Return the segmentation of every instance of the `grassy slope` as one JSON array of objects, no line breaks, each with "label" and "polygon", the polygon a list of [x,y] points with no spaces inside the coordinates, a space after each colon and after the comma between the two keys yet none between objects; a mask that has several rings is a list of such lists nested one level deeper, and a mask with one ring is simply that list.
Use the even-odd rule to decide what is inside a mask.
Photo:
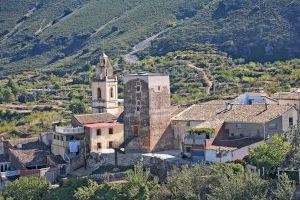
[{"label": "grassy slope", "polygon": [[[0,75],[14,72],[18,69],[24,69],[47,66],[54,67],[74,68],[94,60],[103,47],[110,55],[118,56],[128,52],[133,45],[146,38],[168,27],[173,27],[163,35],[142,55],[155,54],[162,54],[179,49],[195,49],[199,44],[209,42],[215,44],[221,49],[235,56],[247,58],[251,60],[272,60],[300,56],[300,6],[298,1],[286,0],[265,1],[217,0],[210,1],[206,0],[149,0],[60,0],[36,1],[32,0],[16,1],[12,0],[1,5],[0,36]],[[16,24],[24,19],[24,15],[36,5],[37,9],[7,38],[4,34],[8,31],[12,31]],[[35,32],[41,27],[45,29],[36,36]],[[97,31],[102,26],[102,30]]]},{"label": "grassy slope", "polygon": [[[156,53],[158,49],[163,53],[177,49],[184,48],[188,48],[194,44],[209,42],[217,45],[220,49],[229,53],[234,56],[247,58],[249,60],[264,61],[285,59],[291,57],[300,57],[300,2],[291,0],[255,1],[225,0],[223,1],[216,1],[208,6],[187,22],[176,27],[173,31],[168,33],[154,44],[152,48],[152,53]],[[183,34],[187,37],[178,37]]]}]

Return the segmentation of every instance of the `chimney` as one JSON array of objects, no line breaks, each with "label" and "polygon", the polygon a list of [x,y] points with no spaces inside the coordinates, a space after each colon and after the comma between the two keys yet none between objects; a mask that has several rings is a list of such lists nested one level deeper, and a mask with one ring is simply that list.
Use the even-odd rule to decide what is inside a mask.
[{"label": "chimney", "polygon": [[226,107],[227,111],[231,110],[232,108],[232,104],[231,103],[227,103]]}]

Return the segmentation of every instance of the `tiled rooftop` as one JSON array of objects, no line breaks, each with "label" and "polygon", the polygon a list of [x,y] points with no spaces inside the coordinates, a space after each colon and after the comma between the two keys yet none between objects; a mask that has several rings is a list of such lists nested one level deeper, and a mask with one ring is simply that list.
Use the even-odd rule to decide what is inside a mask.
[{"label": "tiled rooftop", "polygon": [[282,100],[300,100],[300,93],[298,92],[278,92],[280,93],[276,93],[272,95],[272,98]]},{"label": "tiled rooftop", "polygon": [[97,114],[88,114],[78,115],[74,115],[74,117],[79,123],[83,125],[85,124],[102,123],[108,123],[115,122],[117,120],[116,116],[113,115],[108,113],[99,113]]},{"label": "tiled rooftop", "polygon": [[25,166],[36,166],[47,165],[47,155],[51,155],[50,154],[41,144],[37,144],[29,143],[25,145],[22,145],[22,148],[19,149],[17,148],[10,149],[11,154],[15,156],[19,161],[21,163]]},{"label": "tiled rooftop", "polygon": [[190,107],[183,112],[173,117],[173,120],[184,120],[207,121],[212,122],[216,121],[231,122],[256,123],[264,123],[276,118],[286,112],[292,108],[291,106],[279,105],[264,105],[260,104],[256,105],[235,105],[213,104],[200,104],[198,105],[194,105]]},{"label": "tiled rooftop", "polygon": [[259,142],[263,140],[262,138],[238,138],[240,139],[223,140],[214,140],[212,144],[212,145],[216,146],[220,146],[232,148],[240,148],[251,145],[252,144]]}]

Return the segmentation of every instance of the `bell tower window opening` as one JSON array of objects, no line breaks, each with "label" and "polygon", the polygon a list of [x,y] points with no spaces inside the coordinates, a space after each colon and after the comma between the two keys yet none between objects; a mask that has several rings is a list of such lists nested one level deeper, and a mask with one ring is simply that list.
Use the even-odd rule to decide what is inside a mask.
[{"label": "bell tower window opening", "polygon": [[110,97],[113,98],[114,98],[114,89],[112,87],[110,90]]},{"label": "bell tower window opening", "polygon": [[136,83],[136,92],[141,92],[141,83],[142,82],[138,81]]},{"label": "bell tower window opening", "polygon": [[97,88],[97,98],[100,99],[102,98],[101,89],[102,88]]}]

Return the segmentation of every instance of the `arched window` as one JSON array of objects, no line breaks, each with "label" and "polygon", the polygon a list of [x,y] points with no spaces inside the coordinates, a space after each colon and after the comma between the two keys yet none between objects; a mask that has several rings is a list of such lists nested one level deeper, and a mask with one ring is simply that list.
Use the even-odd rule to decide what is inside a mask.
[{"label": "arched window", "polygon": [[102,98],[101,89],[102,88],[98,88],[97,91],[97,95],[98,99],[101,99]]},{"label": "arched window", "polygon": [[114,90],[111,86],[110,93],[110,97],[113,98],[114,98]]}]

